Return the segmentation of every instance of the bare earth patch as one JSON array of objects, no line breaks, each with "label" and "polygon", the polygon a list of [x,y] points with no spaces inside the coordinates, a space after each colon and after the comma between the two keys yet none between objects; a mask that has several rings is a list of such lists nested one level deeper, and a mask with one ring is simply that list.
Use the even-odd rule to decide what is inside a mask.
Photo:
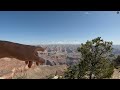
[{"label": "bare earth patch", "polygon": [[[58,65],[52,66],[46,65],[34,66],[36,65],[32,66],[32,68],[27,69],[29,70],[23,71],[17,71],[13,77],[13,79],[46,79],[46,76],[48,76],[52,74],[55,74],[57,70],[58,71],[64,72],[62,71],[68,67],[65,65]],[[14,58],[4,58],[0,59],[0,79],[7,78],[5,79],[9,79],[11,78],[12,70],[14,70],[16,68],[24,68],[25,66],[25,65],[24,61],[21,61]]]},{"label": "bare earth patch", "polygon": [[1,58],[0,61],[0,77],[4,75],[9,74],[12,72],[12,69],[22,67],[20,66],[25,66],[25,63],[22,61],[20,61],[14,58]]},{"label": "bare earth patch", "polygon": [[114,69],[114,73],[113,74],[112,79],[120,79],[120,69]]},{"label": "bare earth patch", "polygon": [[40,65],[42,66],[37,66],[28,70],[27,71],[23,73],[19,73],[14,76],[13,79],[18,79],[16,78],[20,79],[18,78],[22,77],[22,79],[47,79],[47,76],[51,75],[55,75],[57,70],[57,72],[63,72],[65,72],[63,71],[67,68],[66,65],[60,65],[52,66],[44,65]]}]

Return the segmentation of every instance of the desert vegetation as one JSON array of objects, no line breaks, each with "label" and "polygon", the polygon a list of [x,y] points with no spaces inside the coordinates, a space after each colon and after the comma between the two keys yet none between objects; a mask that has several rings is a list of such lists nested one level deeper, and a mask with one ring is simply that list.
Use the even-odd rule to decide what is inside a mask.
[{"label": "desert vegetation", "polygon": [[[79,53],[80,51],[81,57],[78,63],[74,65],[69,66],[65,72],[64,73],[62,77],[62,79],[99,79],[112,78],[114,72],[115,66],[119,66],[120,64],[120,59],[119,61],[120,57],[119,59],[120,56],[119,56],[115,59],[114,55],[112,53],[113,48],[112,47],[112,42],[104,41],[104,40],[100,38],[102,37],[98,37],[90,41],[88,41],[84,44],[82,43],[80,47],[78,49]],[[57,75],[53,76],[55,77],[51,77],[54,78],[59,79],[59,76]]]}]

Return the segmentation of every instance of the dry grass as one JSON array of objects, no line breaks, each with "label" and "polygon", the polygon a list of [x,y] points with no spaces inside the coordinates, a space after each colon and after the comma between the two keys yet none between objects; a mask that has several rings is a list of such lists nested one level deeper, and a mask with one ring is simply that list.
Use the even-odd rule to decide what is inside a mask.
[{"label": "dry grass", "polygon": [[16,75],[13,77],[11,78],[14,79],[27,79],[27,73],[20,73],[22,74]]}]

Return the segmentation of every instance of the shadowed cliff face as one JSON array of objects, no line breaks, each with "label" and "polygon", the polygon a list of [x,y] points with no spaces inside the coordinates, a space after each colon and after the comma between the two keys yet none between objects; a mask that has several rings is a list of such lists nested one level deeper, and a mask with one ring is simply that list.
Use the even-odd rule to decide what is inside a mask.
[{"label": "shadowed cliff face", "polygon": [[44,51],[45,49],[41,47],[26,45],[20,44],[7,41],[0,41],[0,58],[9,57],[10,58],[14,58],[18,59],[22,61],[25,61],[26,65],[27,63],[29,68],[31,67],[33,62],[36,62],[36,65],[42,64],[46,61],[44,59],[39,57],[37,51]]}]

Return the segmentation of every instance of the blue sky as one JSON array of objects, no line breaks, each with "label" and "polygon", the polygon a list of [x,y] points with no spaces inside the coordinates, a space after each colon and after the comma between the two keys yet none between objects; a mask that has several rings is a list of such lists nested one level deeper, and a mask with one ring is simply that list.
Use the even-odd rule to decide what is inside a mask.
[{"label": "blue sky", "polygon": [[26,44],[55,44],[53,43],[74,44],[83,43],[87,41],[97,37],[101,37],[105,40],[109,41],[113,41],[113,44],[120,44],[120,14],[116,14],[116,12],[114,11],[0,11],[0,39],[3,40],[16,42]]}]

